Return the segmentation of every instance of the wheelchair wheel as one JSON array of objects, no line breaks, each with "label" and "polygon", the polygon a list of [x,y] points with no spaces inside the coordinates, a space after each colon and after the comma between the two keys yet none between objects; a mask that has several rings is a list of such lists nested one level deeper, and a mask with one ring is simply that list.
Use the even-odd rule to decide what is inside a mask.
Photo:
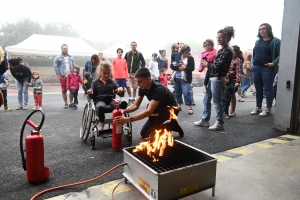
[{"label": "wheelchair wheel", "polygon": [[82,142],[86,142],[87,139],[90,132],[90,131],[92,120],[93,111],[89,104],[90,103],[86,103],[82,117],[82,122],[80,130],[80,138],[84,141]]},{"label": "wheelchair wheel", "polygon": [[[132,143],[132,125],[130,121],[129,123],[123,124],[123,127],[122,132],[125,137],[126,137],[128,145],[131,145]],[[125,112],[124,117],[130,117],[128,113],[126,113]]]}]

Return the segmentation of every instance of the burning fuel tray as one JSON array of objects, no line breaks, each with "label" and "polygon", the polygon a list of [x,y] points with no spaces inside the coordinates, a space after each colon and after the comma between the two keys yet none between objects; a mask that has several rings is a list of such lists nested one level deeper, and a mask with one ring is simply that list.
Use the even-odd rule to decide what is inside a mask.
[{"label": "burning fuel tray", "polygon": [[202,151],[176,140],[174,143],[173,147],[166,147],[163,157],[158,157],[158,162],[153,162],[153,158],[149,157],[145,152],[141,152],[133,153],[133,147],[124,148],[124,162],[128,164],[124,168],[125,182],[127,179],[149,199],[166,200],[170,200],[182,198],[201,191],[211,188],[214,189],[212,193],[214,197],[214,193],[216,178],[216,169],[217,159]]}]

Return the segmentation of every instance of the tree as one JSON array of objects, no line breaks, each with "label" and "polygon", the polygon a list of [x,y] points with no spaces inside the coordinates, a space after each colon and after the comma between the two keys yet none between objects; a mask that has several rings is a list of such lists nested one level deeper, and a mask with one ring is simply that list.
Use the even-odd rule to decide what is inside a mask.
[{"label": "tree", "polygon": [[72,28],[71,24],[67,24],[63,23],[60,24],[56,23],[47,23],[43,25],[40,24],[29,19],[30,18],[26,18],[16,23],[8,23],[8,22],[4,24],[0,27],[0,45],[3,47],[14,45],[15,45],[23,41],[29,37],[33,34],[58,35],[65,36],[80,36],[80,35],[77,31]]},{"label": "tree", "polygon": [[41,25],[26,18],[14,24],[15,23],[7,23],[1,26],[0,31],[0,43],[3,47],[17,44],[24,40],[30,36],[35,33],[39,35],[42,31],[42,29]]}]

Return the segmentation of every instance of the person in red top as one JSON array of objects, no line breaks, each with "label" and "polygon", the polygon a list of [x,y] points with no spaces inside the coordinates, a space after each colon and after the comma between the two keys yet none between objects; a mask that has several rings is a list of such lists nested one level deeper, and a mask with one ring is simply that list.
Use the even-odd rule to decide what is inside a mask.
[{"label": "person in red top", "polygon": [[[241,79],[241,71],[244,61],[243,54],[241,51],[239,46],[235,45],[234,45],[230,48],[232,48],[233,56],[228,74],[230,77],[230,84],[231,84],[235,87],[240,87]],[[231,111],[229,115],[231,117],[237,116],[236,115],[235,109],[236,107],[236,94],[232,95],[231,104]]]},{"label": "person in red top", "polygon": [[166,68],[161,68],[160,71],[159,81],[160,83],[161,84],[165,86],[169,85],[168,84],[168,80],[170,80],[171,76],[167,76],[166,72]]},{"label": "person in red top", "polygon": [[[127,63],[125,59],[123,57],[122,59],[123,50],[120,48],[118,48],[117,51],[117,58],[114,58],[112,62],[112,70],[113,78],[116,82],[119,87],[127,88],[126,87],[126,81],[128,81],[128,74]],[[121,101],[122,100],[120,96],[118,95],[117,94],[117,99]]]},{"label": "person in red top", "polygon": [[[72,67],[72,71],[70,71],[67,77],[67,81],[66,88],[68,91],[69,89],[71,93],[72,92],[74,99],[74,103],[71,103],[70,107],[75,107],[73,108],[77,109],[78,103],[78,99],[77,99],[79,87],[79,83],[84,84],[84,82],[82,78],[79,73],[80,69],[81,68],[77,65],[74,65],[73,69]],[[70,99],[70,102],[73,102],[73,99]]]}]

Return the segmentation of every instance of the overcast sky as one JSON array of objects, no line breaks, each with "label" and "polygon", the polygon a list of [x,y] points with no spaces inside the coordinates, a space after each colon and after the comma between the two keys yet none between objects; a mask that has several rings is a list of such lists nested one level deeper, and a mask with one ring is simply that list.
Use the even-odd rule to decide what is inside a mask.
[{"label": "overcast sky", "polygon": [[267,22],[273,27],[273,32],[276,37],[281,37],[282,18],[283,12],[284,0],[180,0],[97,0],[71,1],[53,0],[49,1],[43,0],[28,0],[24,1],[16,0],[10,0],[7,9],[1,9],[1,17],[0,22],[16,22],[25,17],[37,22],[58,22],[71,23],[73,28],[78,30],[84,38],[96,41],[120,41],[127,43],[135,40],[138,44],[138,49],[148,52],[158,51],[167,41],[182,42],[193,40],[201,43],[208,38],[214,39],[218,30],[229,25],[234,26],[237,35],[230,45],[238,45],[243,49],[252,49],[257,35],[259,24]]}]

